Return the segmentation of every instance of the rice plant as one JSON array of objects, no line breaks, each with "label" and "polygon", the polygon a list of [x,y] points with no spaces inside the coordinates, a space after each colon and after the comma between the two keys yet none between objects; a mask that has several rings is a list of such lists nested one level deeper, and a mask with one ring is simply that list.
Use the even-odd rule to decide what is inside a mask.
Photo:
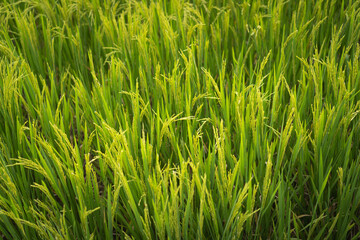
[{"label": "rice plant", "polygon": [[351,0],[303,0],[295,1],[273,0],[197,0],[147,1],[123,0],[0,0],[0,238],[5,239],[281,239],[360,239],[360,2]]}]

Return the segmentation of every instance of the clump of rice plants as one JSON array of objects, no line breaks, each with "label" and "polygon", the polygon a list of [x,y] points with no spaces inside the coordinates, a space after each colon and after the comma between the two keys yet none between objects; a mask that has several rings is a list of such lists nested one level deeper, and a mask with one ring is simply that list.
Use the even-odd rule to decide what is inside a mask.
[{"label": "clump of rice plants", "polygon": [[287,1],[281,0],[138,1],[94,0],[0,0],[0,238],[11,239],[359,239],[360,230],[360,1],[312,0]]}]

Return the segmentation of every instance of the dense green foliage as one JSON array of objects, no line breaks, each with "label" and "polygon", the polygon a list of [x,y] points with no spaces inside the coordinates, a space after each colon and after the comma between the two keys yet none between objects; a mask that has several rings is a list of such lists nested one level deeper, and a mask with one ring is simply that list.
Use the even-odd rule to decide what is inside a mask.
[{"label": "dense green foliage", "polygon": [[20,1],[0,0],[0,238],[9,239],[287,239],[357,239],[360,235],[360,73],[359,68],[360,44],[360,1],[305,0],[293,1],[272,0],[148,1],[84,0],[26,0]]}]

